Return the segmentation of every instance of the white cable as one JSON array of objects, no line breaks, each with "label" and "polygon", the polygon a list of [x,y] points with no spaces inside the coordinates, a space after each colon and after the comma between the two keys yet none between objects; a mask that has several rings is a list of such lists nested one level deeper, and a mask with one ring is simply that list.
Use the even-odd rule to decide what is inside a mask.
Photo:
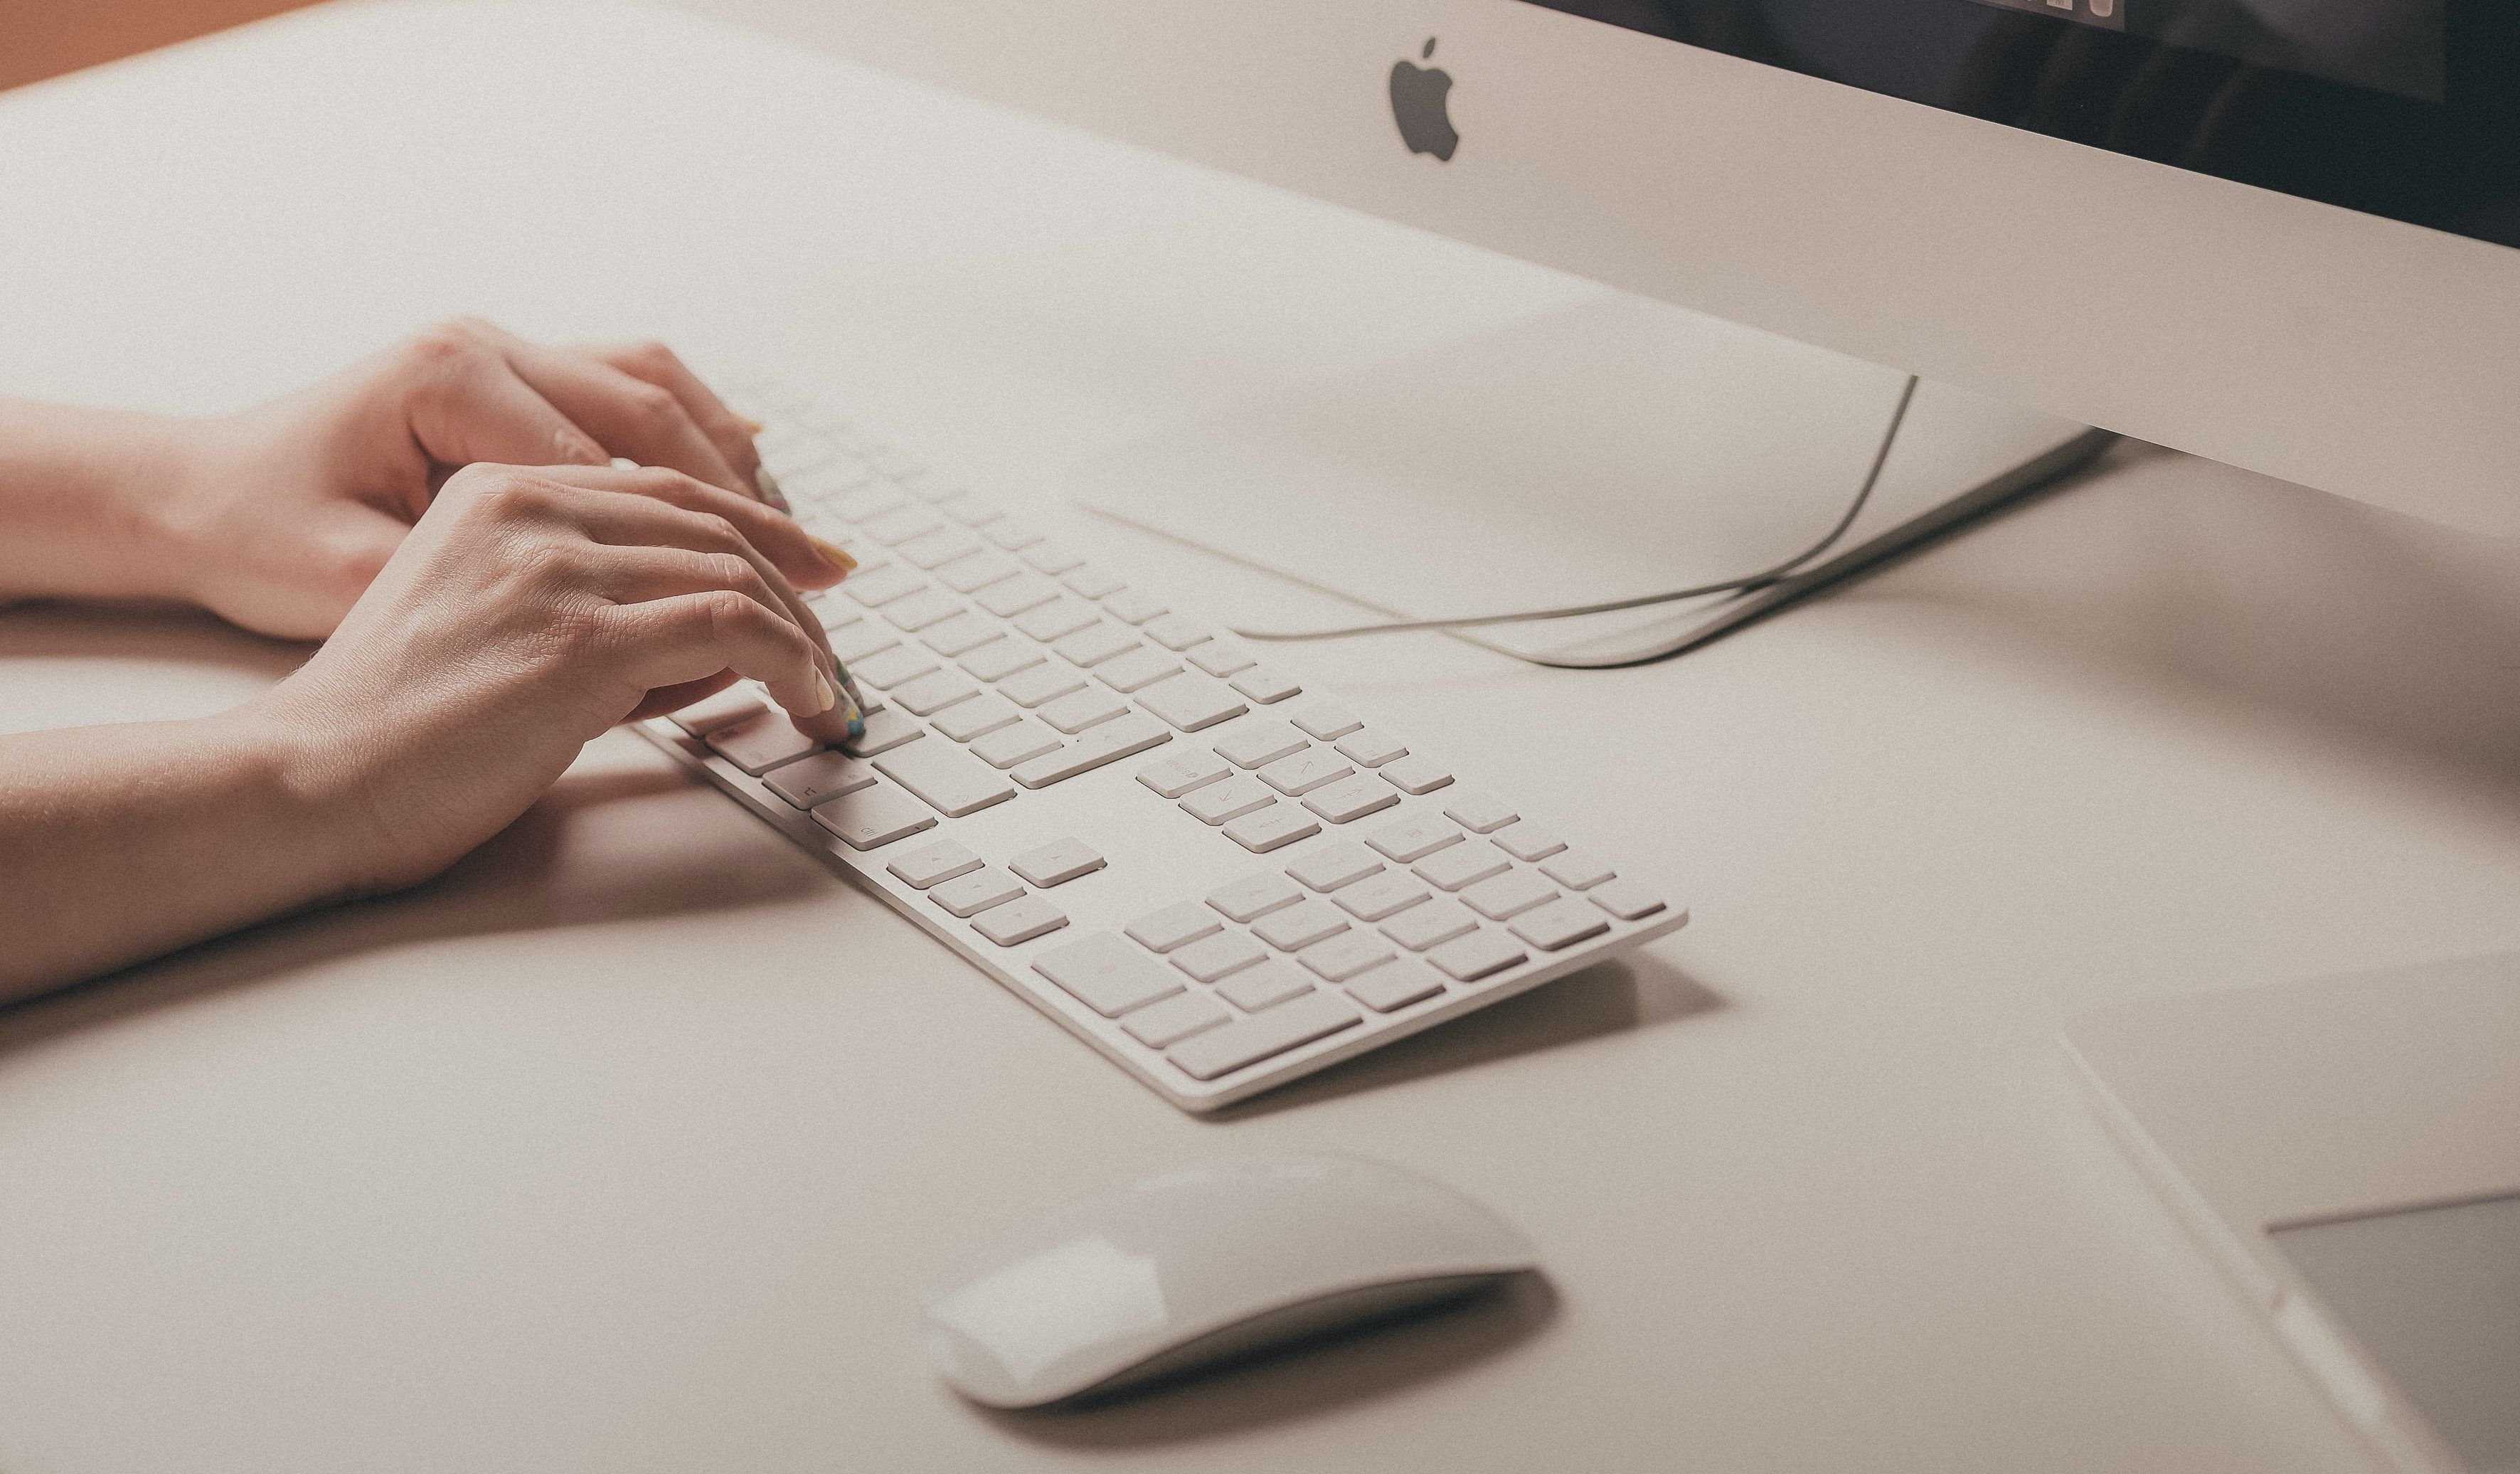
[{"label": "white cable", "polygon": [[[1693,587],[1577,606],[1439,618],[1399,620],[1313,629],[1276,630],[1234,627],[1231,632],[1249,640],[1276,642],[1323,640],[1394,632],[1454,629],[1552,620],[1625,611],[1719,593],[1753,590],[1784,579],[1836,544],[1853,525],[1873,492],[1919,384],[1918,377],[1909,375],[1860,488],[1840,519],[1822,537],[1799,553],[1759,574]],[[1553,665],[1562,663],[1543,660],[1539,664]]]}]

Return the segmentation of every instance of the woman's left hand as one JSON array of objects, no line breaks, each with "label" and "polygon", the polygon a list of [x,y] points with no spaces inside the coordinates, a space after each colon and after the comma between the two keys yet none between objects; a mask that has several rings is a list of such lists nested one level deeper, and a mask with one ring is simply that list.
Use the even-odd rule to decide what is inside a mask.
[{"label": "woman's left hand", "polygon": [[291,638],[324,638],[368,586],[454,470],[471,463],[605,466],[618,455],[760,500],[766,488],[749,423],[737,416],[662,344],[557,349],[528,342],[476,318],[444,323],[309,389],[228,417],[184,423],[173,484],[157,489],[149,519],[167,591],[255,631]]}]

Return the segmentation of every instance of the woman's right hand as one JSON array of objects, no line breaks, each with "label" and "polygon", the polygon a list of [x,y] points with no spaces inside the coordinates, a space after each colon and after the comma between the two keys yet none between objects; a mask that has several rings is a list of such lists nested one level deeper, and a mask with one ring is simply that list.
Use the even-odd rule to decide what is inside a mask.
[{"label": "woman's right hand", "polygon": [[533,469],[482,464],[456,473],[321,651],[250,709],[264,737],[293,755],[292,769],[339,823],[344,891],[373,895],[431,876],[518,816],[597,735],[618,722],[673,711],[745,676],[760,681],[804,732],[837,743],[853,711],[820,623],[794,587],[831,584],[839,575],[793,521],[758,502],[673,472],[567,466]]}]

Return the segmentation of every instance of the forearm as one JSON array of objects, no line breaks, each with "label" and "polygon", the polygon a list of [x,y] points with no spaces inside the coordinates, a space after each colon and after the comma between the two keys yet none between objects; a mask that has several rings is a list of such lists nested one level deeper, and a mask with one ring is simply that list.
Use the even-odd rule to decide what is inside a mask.
[{"label": "forearm", "polygon": [[110,598],[180,598],[186,572],[178,567],[162,519],[172,492],[186,473],[195,422],[174,417],[0,399],[0,602],[38,597]]},{"label": "forearm", "polygon": [[357,889],[349,828],[354,811],[277,729],[250,707],[213,718],[0,735],[0,1003],[10,1002]]}]

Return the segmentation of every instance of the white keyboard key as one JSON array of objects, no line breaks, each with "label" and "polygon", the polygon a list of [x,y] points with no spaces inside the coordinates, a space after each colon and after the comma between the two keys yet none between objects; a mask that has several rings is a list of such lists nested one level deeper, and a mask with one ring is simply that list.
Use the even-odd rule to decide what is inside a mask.
[{"label": "white keyboard key", "polygon": [[1009,869],[1037,888],[1049,889],[1103,868],[1108,863],[1103,856],[1080,840],[1066,838],[1038,847],[1010,860]]},{"label": "white keyboard key", "polygon": [[840,496],[831,504],[833,514],[850,523],[864,524],[905,504],[905,499],[898,489],[879,482],[865,485]]},{"label": "white keyboard key", "polygon": [[902,684],[890,693],[892,701],[914,715],[928,716],[977,694],[978,686],[960,671],[940,669]]},{"label": "white keyboard key", "polygon": [[1235,675],[1231,682],[1233,689],[1260,705],[1269,705],[1282,701],[1301,693],[1302,687],[1290,679],[1255,668]]},{"label": "white keyboard key", "polygon": [[1343,706],[1325,698],[1313,698],[1289,714],[1293,723],[1313,737],[1323,741],[1332,741],[1362,728],[1362,721]]},{"label": "white keyboard key", "polygon": [[865,787],[823,803],[810,811],[816,822],[854,849],[862,851],[878,848],[934,826],[937,821],[933,810],[898,789],[878,785]]},{"label": "white keyboard key", "polygon": [[983,863],[976,854],[956,842],[945,840],[922,847],[890,861],[886,868],[906,884],[922,891],[938,884],[979,870]]},{"label": "white keyboard key", "polygon": [[1246,1012],[1258,1012],[1314,990],[1314,981],[1285,960],[1273,959],[1231,975],[1216,986],[1217,994]]},{"label": "white keyboard key", "polygon": [[1533,871],[1516,870],[1479,882],[1462,890],[1461,898],[1473,909],[1493,920],[1504,920],[1556,898],[1560,893],[1543,877]]},{"label": "white keyboard key", "polygon": [[1180,662],[1160,651],[1141,645],[1095,666],[1096,679],[1122,693],[1134,693],[1184,671]]},{"label": "white keyboard key", "polygon": [[1040,718],[1062,733],[1072,734],[1129,712],[1129,703],[1107,691],[1086,688],[1046,703],[1038,710]]},{"label": "white keyboard key", "polygon": [[939,510],[954,521],[968,527],[979,527],[996,520],[1002,515],[1000,510],[974,494],[965,491],[936,504]]},{"label": "white keyboard key", "polygon": [[971,922],[981,934],[1001,946],[1011,946],[1032,940],[1067,925],[1069,919],[1056,906],[1038,896],[1027,896],[979,913]]},{"label": "white keyboard key", "polygon": [[953,705],[936,714],[932,719],[937,730],[952,740],[966,742],[1022,720],[1022,712],[996,695],[980,695]]},{"label": "white keyboard key", "polygon": [[1012,798],[1016,791],[1004,775],[961,748],[940,742],[912,744],[874,760],[876,768],[950,817],[962,817]]},{"label": "white keyboard key", "polygon": [[1317,991],[1227,1025],[1199,1033],[1172,1049],[1167,1056],[1182,1071],[1199,1081],[1208,1081],[1356,1025],[1362,1017],[1351,1004],[1325,992]]},{"label": "white keyboard key", "polygon": [[1385,871],[1331,893],[1331,900],[1362,921],[1376,922],[1428,898],[1430,894],[1423,884],[1406,872]]},{"label": "white keyboard key", "polygon": [[1017,766],[1012,772],[1013,779],[1027,788],[1039,789],[1092,770],[1171,740],[1171,732],[1153,719],[1135,713],[1092,729],[1062,751],[1037,758]]},{"label": "white keyboard key", "polygon": [[1425,901],[1400,912],[1382,925],[1382,933],[1412,951],[1421,951],[1477,929],[1477,919],[1464,908],[1448,899],[1437,898]]},{"label": "white keyboard key", "polygon": [[1125,627],[1104,622],[1098,622],[1052,643],[1053,652],[1082,668],[1091,668],[1131,650],[1141,648],[1137,635]]},{"label": "white keyboard key", "polygon": [[1357,773],[1328,784],[1304,798],[1303,805],[1331,823],[1345,823],[1396,806],[1400,797],[1368,773]]},{"label": "white keyboard key", "polygon": [[1072,591],[1085,598],[1100,599],[1122,590],[1125,582],[1103,569],[1088,564],[1069,571],[1061,576],[1061,581]]},{"label": "white keyboard key", "polygon": [[767,711],[768,704],[757,690],[747,685],[738,685],[685,708],[672,715],[672,720],[687,733],[695,737],[704,737],[715,731],[746,720]]},{"label": "white keyboard key", "polygon": [[1263,872],[1233,883],[1211,893],[1206,898],[1208,904],[1238,923],[1247,923],[1258,917],[1300,901],[1305,894],[1280,873]]},{"label": "white keyboard key", "polygon": [[1348,980],[1344,986],[1348,994],[1378,1012],[1391,1012],[1441,993],[1444,990],[1444,981],[1422,964],[1413,959],[1392,959]]},{"label": "white keyboard key", "polygon": [[1254,933],[1280,950],[1295,951],[1349,929],[1348,919],[1326,901],[1317,898],[1305,900],[1263,916],[1251,925]]},{"label": "white keyboard key", "polygon": [[1595,888],[1587,894],[1593,902],[1619,919],[1633,921],[1665,909],[1665,901],[1634,880],[1619,879]]},{"label": "white keyboard key", "polygon": [[769,790],[796,808],[809,808],[828,800],[871,785],[876,781],[871,767],[862,760],[827,751],[779,767],[767,776],[766,784]]},{"label": "white keyboard key", "polygon": [[1022,556],[1027,563],[1044,573],[1054,576],[1063,575],[1083,565],[1082,558],[1046,542],[1036,542],[1022,552]]},{"label": "white keyboard key", "polygon": [[1126,935],[1151,950],[1161,953],[1169,952],[1195,941],[1221,933],[1223,929],[1215,914],[1197,902],[1180,902],[1137,918],[1124,928]]},{"label": "white keyboard key", "polygon": [[1169,961],[1201,983],[1212,983],[1234,972],[1265,960],[1269,954],[1266,948],[1239,932],[1224,931],[1180,947],[1169,954]]},{"label": "white keyboard key", "polygon": [[867,612],[839,598],[819,595],[808,597],[807,601],[814,610],[819,621],[827,631],[838,630],[864,619]]},{"label": "white keyboard key", "polygon": [[984,527],[983,535],[990,541],[1007,551],[1019,551],[1042,542],[1042,534],[1029,525],[1011,517],[1002,517]]},{"label": "white keyboard key", "polygon": [[1165,799],[1177,799],[1192,790],[1226,777],[1232,772],[1231,766],[1210,753],[1190,752],[1149,764],[1137,774],[1138,781]]},{"label": "white keyboard key", "polygon": [[915,632],[929,627],[964,612],[965,607],[962,601],[943,589],[930,587],[894,601],[882,610],[883,617],[901,630]]},{"label": "white keyboard key", "polygon": [[1028,642],[1007,637],[1002,637],[976,648],[960,658],[960,664],[969,673],[982,681],[994,683],[1005,680],[1018,672],[1044,664],[1045,657],[1039,649]]},{"label": "white keyboard key", "polygon": [[1530,945],[1544,951],[1554,951],[1609,931],[1610,921],[1602,912],[1580,897],[1564,897],[1519,914],[1508,928]]},{"label": "white keyboard key", "polygon": [[1389,944],[1374,933],[1352,930],[1308,946],[1297,954],[1297,960],[1310,970],[1330,982],[1341,982],[1392,958],[1395,954]]},{"label": "white keyboard key", "polygon": [[1241,641],[1219,637],[1193,647],[1186,653],[1192,664],[1207,673],[1221,678],[1234,675],[1257,666],[1257,660]]},{"label": "white keyboard key", "polygon": [[933,571],[977,551],[982,547],[979,539],[968,530],[948,524],[901,543],[896,549],[897,555],[910,565],[924,571]]},{"label": "white keyboard key", "polygon": [[1028,611],[1014,621],[1015,629],[1029,637],[1047,643],[1054,642],[1097,622],[1099,618],[1092,606],[1072,597],[1061,595],[1051,602],[1040,605]]},{"label": "white keyboard key", "polygon": [[905,597],[927,587],[927,581],[916,573],[897,564],[874,570],[862,570],[847,578],[840,588],[843,593],[865,607],[878,608],[890,601]]},{"label": "white keyboard key", "polygon": [[1336,750],[1363,767],[1376,767],[1396,759],[1408,756],[1409,750],[1406,746],[1371,729],[1353,734],[1337,743]]},{"label": "white keyboard key", "polygon": [[1329,892],[1383,869],[1382,861],[1363,846],[1349,841],[1324,847],[1287,867],[1289,876],[1315,891]]},{"label": "white keyboard key", "polygon": [[1516,821],[1520,817],[1515,810],[1484,794],[1471,790],[1459,790],[1444,807],[1445,814],[1474,834],[1487,834]]},{"label": "white keyboard key", "polygon": [[1104,1017],[1115,1018],[1156,999],[1184,991],[1182,980],[1114,934],[1097,933],[1055,948],[1036,960],[1033,969]]},{"label": "white keyboard key", "polygon": [[1552,880],[1571,891],[1584,891],[1615,878],[1616,870],[1579,852],[1565,851],[1542,863],[1541,870]]},{"label": "white keyboard key", "polygon": [[1209,826],[1220,826],[1231,820],[1273,804],[1277,795],[1249,775],[1237,775],[1223,781],[1192,790],[1180,801],[1180,807]]},{"label": "white keyboard key", "polygon": [[1037,708],[1049,701],[1084,688],[1088,679],[1083,673],[1067,666],[1045,663],[1025,668],[999,684],[1000,693],[1023,708]]},{"label": "white keyboard key", "polygon": [[970,751],[994,767],[1006,769],[1058,750],[1062,745],[1058,735],[1035,721],[1020,718],[1016,723],[990,731],[970,743]]},{"label": "white keyboard key", "polygon": [[1306,739],[1287,722],[1272,720],[1245,727],[1231,734],[1216,744],[1215,752],[1241,768],[1255,768],[1304,750],[1308,745]]},{"label": "white keyboard key", "polygon": [[942,520],[930,507],[915,504],[907,504],[867,521],[861,525],[868,536],[888,547],[896,546],[942,526]]},{"label": "white keyboard key", "polygon": [[949,658],[964,656],[1001,637],[1004,628],[994,619],[976,612],[967,611],[926,631],[921,639],[927,647]]},{"label": "white keyboard key", "polygon": [[1528,862],[1560,852],[1566,849],[1565,842],[1554,833],[1525,820],[1504,828],[1491,837],[1494,843],[1517,858]]},{"label": "white keyboard key", "polygon": [[1226,836],[1254,853],[1266,853],[1320,833],[1319,821],[1289,806],[1274,805],[1235,819],[1223,826]]},{"label": "white keyboard key", "polygon": [[1159,682],[1138,694],[1139,702],[1147,709],[1184,732],[1195,732],[1244,714],[1249,707],[1227,689],[1206,678],[1184,672]]},{"label": "white keyboard key", "polygon": [[757,777],[775,767],[823,749],[820,741],[798,731],[784,712],[766,712],[742,721],[713,732],[703,740],[709,748],[748,775]]},{"label": "white keyboard key", "polygon": [[1180,614],[1170,614],[1146,623],[1144,627],[1147,634],[1168,650],[1179,652],[1210,640],[1215,632],[1202,622]]},{"label": "white keyboard key", "polygon": [[1019,570],[1012,560],[993,550],[980,549],[936,569],[936,577],[947,587],[958,593],[972,594],[983,588],[1008,579]]},{"label": "white keyboard key", "polygon": [[1451,892],[1504,873],[1509,868],[1509,860],[1490,845],[1466,844],[1443,850],[1417,863],[1415,869],[1418,875],[1441,890]]},{"label": "white keyboard key", "polygon": [[851,665],[883,650],[899,647],[900,634],[887,624],[878,621],[870,620],[831,633],[830,642],[835,658],[844,665]]},{"label": "white keyboard key", "polygon": [[907,646],[896,646],[861,660],[847,662],[849,673],[862,684],[887,689],[938,669],[937,661],[925,652]]},{"label": "white keyboard key", "polygon": [[1453,775],[1439,763],[1424,756],[1413,755],[1390,761],[1376,770],[1392,785],[1413,796],[1430,793],[1454,782]]},{"label": "white keyboard key", "polygon": [[1501,933],[1481,930],[1440,944],[1426,953],[1427,960],[1457,981],[1471,982],[1520,963],[1528,956],[1525,949]]},{"label": "white keyboard key", "polygon": [[1059,587],[1048,578],[1030,572],[1019,572],[1015,576],[986,585],[973,593],[974,602],[993,615],[1012,620],[1059,597]]},{"label": "white keyboard key", "polygon": [[914,720],[899,711],[885,710],[865,714],[862,734],[848,739],[842,744],[843,750],[853,756],[870,758],[915,741],[924,735],[923,729]]},{"label": "white keyboard key", "polygon": [[1105,615],[1133,625],[1141,625],[1169,612],[1168,607],[1160,600],[1141,589],[1124,589],[1104,597],[1102,602]]},{"label": "white keyboard key", "polygon": [[1232,1017],[1226,1009],[1200,993],[1185,992],[1139,1009],[1121,1021],[1123,1029],[1142,1043],[1158,1050],[1206,1030],[1225,1023]]},{"label": "white keyboard key", "polygon": [[981,911],[1026,896],[1025,888],[1012,876],[990,865],[933,886],[928,893],[930,898],[958,918],[968,918]]},{"label": "white keyboard key", "polygon": [[1441,818],[1421,813],[1382,823],[1366,835],[1366,842],[1392,861],[1407,864],[1459,843],[1463,838],[1458,828]]},{"label": "white keyboard key", "polygon": [[1354,773],[1354,765],[1330,749],[1309,749],[1267,764],[1256,770],[1256,776],[1289,797],[1299,797]]}]

